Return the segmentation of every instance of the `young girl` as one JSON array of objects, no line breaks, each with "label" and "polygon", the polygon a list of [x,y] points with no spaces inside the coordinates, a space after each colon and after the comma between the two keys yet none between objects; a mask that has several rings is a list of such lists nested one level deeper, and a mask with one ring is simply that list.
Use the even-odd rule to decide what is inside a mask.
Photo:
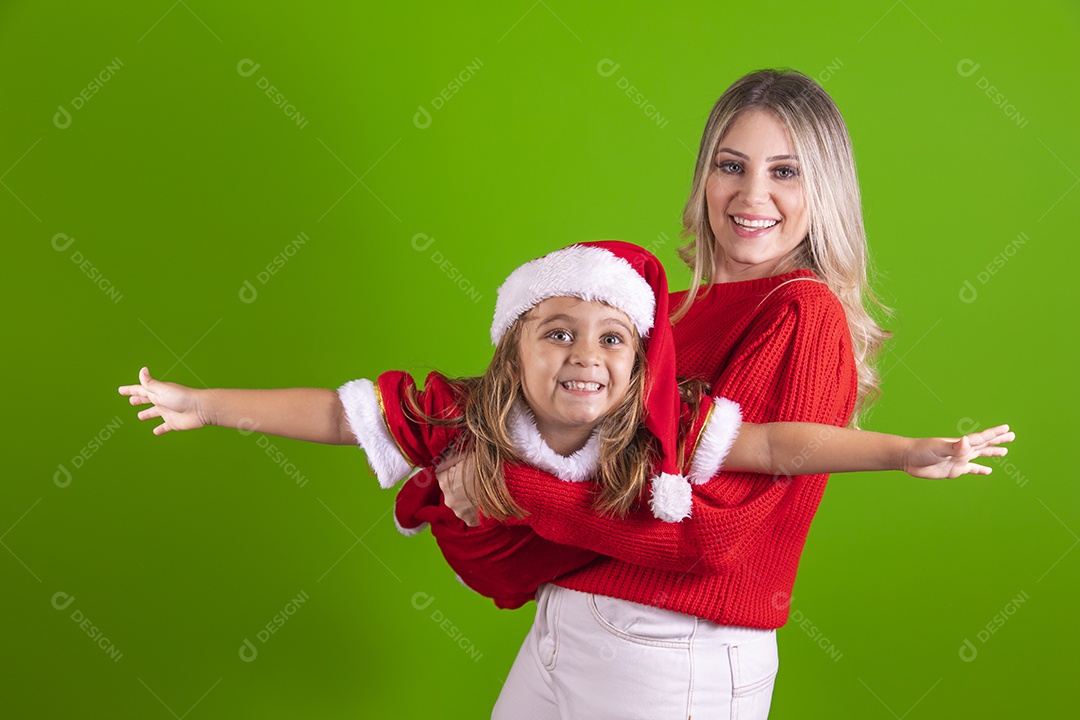
[{"label": "young girl", "polygon": [[[163,418],[154,434],[212,425],[253,428],[265,433],[330,444],[360,444],[382,487],[390,488],[416,468],[423,468],[402,487],[395,504],[395,522],[403,533],[414,534],[429,524],[447,561],[467,585],[504,607],[518,607],[533,598],[539,585],[592,561],[598,553],[545,540],[525,526],[512,524],[522,513],[506,488],[504,472],[545,473],[567,482],[589,482],[599,512],[626,518],[645,499],[656,516],[669,522],[693,523],[690,485],[709,482],[722,468],[778,474],[897,469],[925,478],[955,477],[964,473],[988,474],[991,469],[969,462],[975,457],[1003,455],[1012,435],[1005,425],[957,440],[906,438],[805,423],[741,424],[737,404],[702,395],[699,382],[676,382],[666,279],[660,262],[646,250],[627,243],[608,241],[571,246],[519,267],[500,288],[491,335],[497,350],[483,377],[451,380],[432,372],[421,391],[407,373],[386,372],[375,381],[355,380],[338,389],[200,390],[152,379],[146,367],[140,371],[140,384],[119,387],[133,405],[152,404],[139,419]],[[508,521],[470,529],[447,508],[431,472],[438,462],[454,451],[468,453],[475,464],[477,501],[487,517]]]}]

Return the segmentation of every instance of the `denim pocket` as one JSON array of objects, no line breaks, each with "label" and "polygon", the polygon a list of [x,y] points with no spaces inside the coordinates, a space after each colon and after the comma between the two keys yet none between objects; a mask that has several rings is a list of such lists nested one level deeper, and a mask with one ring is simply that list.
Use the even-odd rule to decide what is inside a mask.
[{"label": "denim pocket", "polygon": [[732,676],[732,718],[763,718],[767,716],[776,675],[778,671],[778,655],[775,634],[764,637],[732,643],[729,648],[729,658]]},{"label": "denim pocket", "polygon": [[641,644],[663,647],[688,648],[698,621],[692,616],[601,595],[590,595],[588,601],[589,609],[599,626],[609,633],[624,640]]},{"label": "denim pocket", "polygon": [[557,587],[549,584],[542,584],[538,589],[536,598],[537,608],[533,631],[537,645],[537,655],[544,668],[550,672],[555,668],[557,659],[559,642],[559,616],[561,608],[562,596]]}]

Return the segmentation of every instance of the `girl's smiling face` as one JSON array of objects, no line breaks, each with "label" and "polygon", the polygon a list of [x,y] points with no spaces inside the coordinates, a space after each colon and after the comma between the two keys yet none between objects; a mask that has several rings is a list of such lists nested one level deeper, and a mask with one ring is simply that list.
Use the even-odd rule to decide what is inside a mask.
[{"label": "girl's smiling face", "polygon": [[799,245],[808,233],[808,220],[798,160],[786,129],[773,113],[762,110],[748,110],[735,121],[718,144],[714,157],[714,167],[707,181],[706,192],[709,221],[716,243],[716,264],[713,281],[724,282],[772,276],[780,262]]},{"label": "girl's smiling face", "polygon": [[551,448],[560,454],[569,455],[582,447],[600,421],[620,403],[627,393],[636,358],[637,338],[632,322],[625,313],[605,304],[571,297],[555,297],[543,301],[530,311],[522,328],[520,343],[521,384],[524,397],[532,412],[541,435]]}]

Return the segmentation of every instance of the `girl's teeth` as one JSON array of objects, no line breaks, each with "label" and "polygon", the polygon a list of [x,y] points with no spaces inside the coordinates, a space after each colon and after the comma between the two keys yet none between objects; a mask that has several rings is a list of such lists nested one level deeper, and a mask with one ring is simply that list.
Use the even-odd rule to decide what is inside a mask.
[{"label": "girl's teeth", "polygon": [[568,381],[563,383],[564,387],[570,390],[577,390],[596,391],[600,389],[600,384],[593,382],[584,382]]},{"label": "girl's teeth", "polygon": [[733,216],[734,223],[744,227],[758,229],[771,227],[777,224],[778,220],[751,220]]}]

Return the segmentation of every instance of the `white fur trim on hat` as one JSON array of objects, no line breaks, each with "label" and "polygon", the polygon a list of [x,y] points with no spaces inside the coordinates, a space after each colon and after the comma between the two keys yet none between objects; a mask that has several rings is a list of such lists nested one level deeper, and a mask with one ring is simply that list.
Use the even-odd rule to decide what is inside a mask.
[{"label": "white fur trim on hat", "polygon": [[583,447],[569,456],[560,455],[550,448],[539,432],[531,412],[519,402],[513,406],[509,419],[508,428],[516,449],[528,463],[548,472],[565,481],[579,482],[591,479],[594,475],[599,463],[599,442],[595,430]]},{"label": "white fur trim on hat", "polygon": [[656,300],[652,289],[646,280],[625,260],[607,250],[595,247],[575,245],[556,251],[518,267],[499,288],[495,313],[491,329],[491,340],[496,345],[517,318],[541,302],[552,297],[569,296],[608,304],[626,313],[642,337],[647,337],[654,324]]},{"label": "white fur trim on hat", "polygon": [[738,404],[726,398],[714,397],[713,404],[706,423],[701,431],[694,451],[688,476],[689,481],[694,484],[700,484],[709,481],[722,469],[724,461],[737,436],[741,422],[741,411]]},{"label": "white fur trim on hat", "polygon": [[650,503],[654,516],[667,522],[677,522],[690,516],[692,501],[692,490],[690,485],[683,476],[663,473],[651,480],[652,495]]},{"label": "white fur trim on hat", "polygon": [[375,386],[370,380],[361,379],[348,382],[337,391],[344,408],[348,423],[361,448],[365,451],[370,466],[375,473],[381,487],[388,489],[404,478],[413,470],[412,464],[403,455],[388,428],[377,398]]}]

